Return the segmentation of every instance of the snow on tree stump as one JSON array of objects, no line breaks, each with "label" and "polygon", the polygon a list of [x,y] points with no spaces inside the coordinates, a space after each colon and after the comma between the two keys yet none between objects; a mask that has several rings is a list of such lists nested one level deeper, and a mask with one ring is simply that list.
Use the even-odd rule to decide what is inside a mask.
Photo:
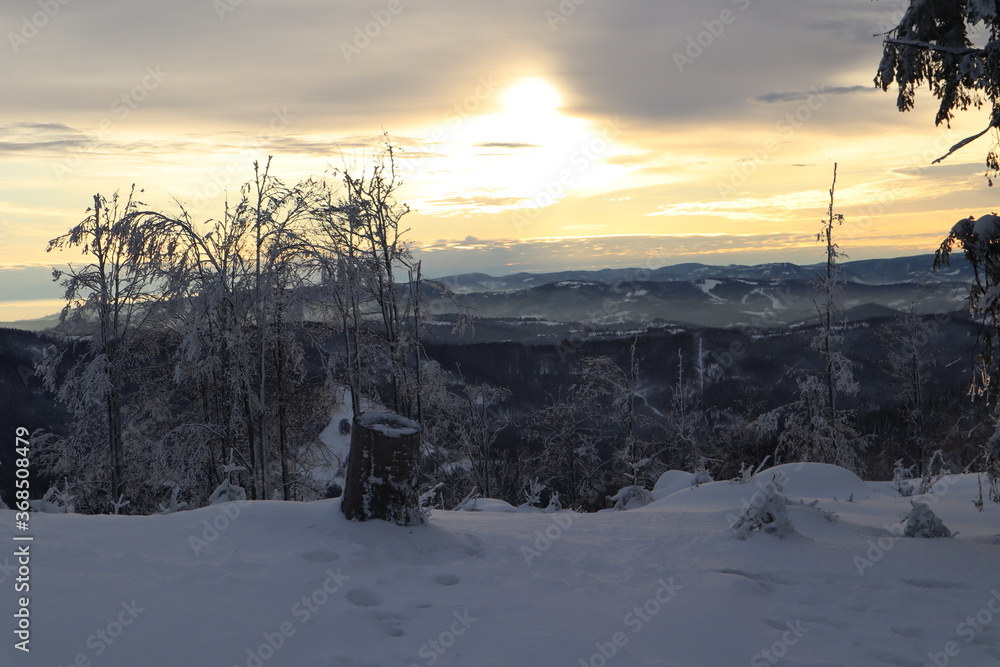
[{"label": "snow on tree stump", "polygon": [[421,522],[417,481],[418,462],[420,447],[420,427],[418,423],[388,411],[369,411],[355,417],[348,460],[346,481],[342,501],[342,510],[348,519],[361,521],[380,519],[402,525],[413,525]]}]

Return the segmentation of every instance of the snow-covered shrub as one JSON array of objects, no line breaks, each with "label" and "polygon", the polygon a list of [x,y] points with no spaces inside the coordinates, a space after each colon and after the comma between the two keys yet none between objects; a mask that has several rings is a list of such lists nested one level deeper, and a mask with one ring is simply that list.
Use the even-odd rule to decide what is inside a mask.
[{"label": "snow-covered shrub", "polygon": [[37,512],[50,513],[75,513],[75,495],[70,494],[68,481],[64,481],[64,488],[60,490],[58,487],[54,485],[49,487],[41,500],[35,500],[30,502],[31,509]]},{"label": "snow-covered shrub", "polygon": [[743,484],[751,482],[756,475],[760,472],[771,458],[769,454],[763,459],[757,467],[749,466],[744,462],[741,462],[740,470],[737,477],[734,478],[730,481]]},{"label": "snow-covered shrub", "polygon": [[951,537],[952,533],[934,513],[930,508],[929,504],[911,500],[912,509],[904,518],[905,523],[904,535],[908,537],[921,537],[925,538],[946,537]]},{"label": "snow-covered shrub", "polygon": [[472,489],[458,505],[454,509],[454,511],[477,511],[477,501],[480,497],[480,493],[477,487]]},{"label": "snow-covered shrub", "polygon": [[536,477],[528,482],[523,491],[525,498],[525,502],[521,507],[529,507],[540,508],[542,503],[541,496],[547,490],[547,486],[539,482]]},{"label": "snow-covered shrub", "polygon": [[[926,467],[925,472],[921,480],[919,493],[922,495],[932,493],[934,486],[944,475],[948,474],[949,471],[944,462],[943,455],[941,450],[935,450],[932,455]],[[937,464],[937,472],[935,472],[935,461]]]},{"label": "snow-covered shrub", "polygon": [[178,495],[181,487],[176,481],[168,480],[163,483],[163,486],[171,489],[171,495],[169,501],[165,504],[159,504],[159,514],[165,515],[179,511],[187,507],[187,502],[178,502]]},{"label": "snow-covered shrub", "polygon": [[791,523],[787,513],[788,500],[781,491],[784,479],[776,478],[765,484],[754,494],[749,504],[733,524],[732,529],[737,538],[743,540],[747,539],[750,533],[758,530],[764,533],[783,538],[798,534]]},{"label": "snow-covered shrub", "polygon": [[695,487],[705,483],[715,481],[708,472],[703,462],[702,464],[697,467],[691,482],[691,486]]},{"label": "snow-covered shrub", "polygon": [[559,493],[556,491],[552,491],[550,494],[548,505],[544,508],[543,512],[554,512],[562,510],[562,505],[560,499]]},{"label": "snow-covered shrub", "polygon": [[647,490],[640,486],[633,485],[624,487],[613,496],[609,498],[609,502],[614,503],[614,509],[620,511],[638,508],[649,504],[654,500],[652,494]]},{"label": "snow-covered shrub", "polygon": [[233,453],[231,449],[230,453],[229,462],[225,467],[224,471],[226,478],[215,490],[211,495],[207,504],[212,505],[224,502],[237,501],[246,501],[246,492],[242,487],[231,482],[230,478],[231,472],[246,471],[245,467],[234,464],[233,459]]},{"label": "snow-covered shrub", "polygon": [[893,473],[893,483],[898,493],[903,497],[910,497],[913,493],[914,487],[906,481],[912,479],[915,466],[905,467],[901,458],[895,462]]}]

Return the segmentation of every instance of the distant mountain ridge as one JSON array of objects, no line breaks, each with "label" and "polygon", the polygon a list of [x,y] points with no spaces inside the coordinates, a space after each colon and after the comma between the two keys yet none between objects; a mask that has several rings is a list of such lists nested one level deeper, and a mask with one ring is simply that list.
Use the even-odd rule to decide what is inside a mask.
[{"label": "distant mountain ridge", "polygon": [[[633,268],[590,270],[575,270],[541,273],[522,272],[498,277],[482,273],[467,273],[448,276],[437,279],[457,293],[506,292],[525,290],[558,283],[576,282],[612,285],[617,283],[648,282],[688,282],[708,279],[725,280],[810,280],[826,272],[826,264],[797,265],[792,263],[770,263],[755,265],[710,265],[698,263],[683,263],[653,269]],[[866,285],[911,284],[925,282],[938,284],[969,281],[973,276],[972,267],[962,258],[956,255],[951,266],[937,272],[933,271],[933,254],[898,258],[863,260],[843,262],[840,266],[845,281]]]}]

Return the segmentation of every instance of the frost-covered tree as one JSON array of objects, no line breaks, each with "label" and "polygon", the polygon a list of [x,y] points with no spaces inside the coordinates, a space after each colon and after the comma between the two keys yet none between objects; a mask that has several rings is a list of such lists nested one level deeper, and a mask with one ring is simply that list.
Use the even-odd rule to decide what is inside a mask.
[{"label": "frost-covered tree", "polygon": [[[136,200],[134,186],[126,199],[116,194],[109,200],[97,194],[86,218],[63,235],[50,241],[47,250],[71,250],[80,252],[90,261],[53,272],[65,290],[66,303],[60,321],[76,333],[51,349],[38,368],[45,382],[74,416],[73,429],[66,438],[47,438],[40,460],[50,474],[84,485],[77,492],[81,503],[93,511],[130,493],[126,477],[126,461],[130,448],[125,437],[125,424],[135,415],[136,391],[128,391],[128,384],[138,382],[143,365],[156,351],[151,337],[146,335],[162,298],[158,267],[140,252],[147,240],[148,231],[139,224],[135,215],[141,203]],[[107,494],[102,501],[95,498],[98,493]]]},{"label": "frost-covered tree", "polygon": [[853,395],[859,390],[849,360],[841,349],[845,325],[842,280],[838,260],[844,255],[834,241],[834,228],[843,223],[843,216],[834,212],[834,203],[837,169],[835,164],[827,217],[817,238],[826,247],[826,273],[820,277],[820,289],[824,300],[816,305],[820,323],[811,345],[823,362],[823,370],[819,375],[800,371],[795,376],[799,397],[793,404],[776,410],[763,417],[760,423],[777,430],[780,426],[778,453],[786,458],[835,464],[855,471],[859,469],[859,452],[864,448],[865,440],[854,427],[851,412],[838,407],[838,399],[843,395]]},{"label": "frost-covered tree", "polygon": [[885,370],[894,381],[897,396],[901,402],[905,421],[907,444],[917,465],[918,472],[921,476],[927,463],[928,447],[927,429],[929,419],[927,401],[927,389],[933,378],[932,370],[936,362],[935,357],[926,350],[933,331],[931,324],[917,311],[917,301],[911,303],[908,310],[880,329],[878,335],[889,346],[885,361]]},{"label": "frost-covered tree", "polygon": [[556,490],[560,493],[562,499],[572,507],[583,505],[591,509],[596,509],[597,505],[603,498],[594,493],[593,476],[601,464],[596,446],[598,438],[592,417],[581,403],[571,400],[557,399],[532,414],[528,428],[530,441],[538,445],[539,453],[531,461],[531,467]]},{"label": "frost-covered tree", "polygon": [[883,55],[875,77],[875,84],[886,91],[894,83],[898,85],[897,106],[900,111],[908,111],[914,107],[917,90],[926,85],[940,103],[935,116],[935,124],[948,124],[956,112],[986,106],[988,110],[987,126],[980,132],[962,140],[935,162],[939,162],[964,146],[990,132],[995,140],[986,158],[987,174],[990,184],[1000,170],[998,147],[1000,122],[1000,6],[993,0],[911,0],[898,25],[885,34]]},{"label": "frost-covered tree", "polygon": [[[306,259],[313,249],[307,238],[313,211],[322,189],[310,180],[291,187],[270,175],[268,166],[254,165],[254,180],[245,184],[235,205],[226,204],[222,217],[197,223],[183,207],[174,216],[146,210],[139,215],[155,241],[145,250],[162,268],[164,285],[174,307],[173,329],[176,341],[174,379],[180,399],[181,430],[198,429],[205,446],[200,452],[210,470],[220,470],[224,464],[223,453],[234,449],[248,467],[252,498],[269,498],[276,490],[271,478],[272,467],[280,469],[282,496],[290,500],[295,450],[314,445],[298,428],[301,406],[315,403],[300,391],[306,386],[303,327],[307,306],[303,293],[308,288]],[[212,472],[206,495],[218,481],[218,472]]]},{"label": "frost-covered tree", "polygon": [[[973,317],[985,323],[979,338],[973,372],[972,394],[984,397],[996,406],[1000,392],[1000,303],[1000,221],[1000,216],[989,214],[977,218],[969,217],[957,222],[936,252],[935,268],[948,266],[953,250],[960,248],[975,271],[968,299],[968,307]],[[981,464],[990,481],[990,494],[994,501],[1000,502],[1000,418],[997,418],[995,434],[982,446]]]},{"label": "frost-covered tree", "polygon": [[649,423],[639,411],[639,400],[641,396],[639,384],[639,359],[636,353],[637,339],[629,347],[628,368],[622,368],[610,357],[585,357],[582,361],[573,390],[573,399],[579,401],[601,423],[615,426],[613,436],[617,439],[612,451],[621,483],[642,487],[653,474],[647,469],[658,449],[655,442],[644,436]]}]

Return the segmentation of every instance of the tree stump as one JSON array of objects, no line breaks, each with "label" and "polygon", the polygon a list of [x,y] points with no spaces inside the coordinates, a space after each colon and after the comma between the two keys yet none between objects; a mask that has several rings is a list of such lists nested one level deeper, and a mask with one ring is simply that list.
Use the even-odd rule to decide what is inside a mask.
[{"label": "tree stump", "polygon": [[369,411],[355,417],[348,460],[346,481],[342,501],[342,510],[348,519],[362,521],[377,519],[394,522],[399,525],[413,525],[421,522],[417,477],[420,446],[420,427],[418,423],[388,411]]}]

